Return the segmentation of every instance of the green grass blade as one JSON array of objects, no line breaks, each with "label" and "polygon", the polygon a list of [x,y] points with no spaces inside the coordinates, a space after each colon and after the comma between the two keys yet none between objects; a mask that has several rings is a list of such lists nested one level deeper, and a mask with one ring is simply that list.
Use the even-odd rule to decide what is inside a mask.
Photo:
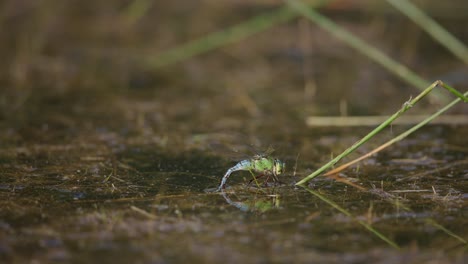
[{"label": "green grass blade", "polygon": [[[371,59],[379,64],[390,72],[397,76],[404,81],[413,86],[422,90],[430,84],[428,81],[420,77],[410,69],[394,60],[379,50],[364,41],[317,12],[312,8],[297,0],[285,0],[293,9],[329,32],[337,38]],[[433,95],[431,95],[434,99],[438,99],[444,101],[448,100],[446,96],[439,92],[437,92]]]},{"label": "green grass blade", "polygon": [[369,140],[383,129],[408,110],[415,104],[425,96],[431,92],[435,87],[440,86],[450,91],[450,92],[457,91],[454,93],[458,98],[451,102],[443,108],[431,116],[421,122],[407,131],[396,137],[389,142],[392,144],[404,138],[429,122],[450,108],[457,103],[462,100],[465,102],[467,102],[468,93],[462,94],[453,88],[447,85],[440,81],[436,81],[428,87],[415,98],[404,104],[401,109],[394,114],[380,125],[360,140],[347,149],[342,153],[321,167],[311,174],[299,181],[296,185],[302,185],[319,175],[326,170],[334,165],[342,159],[351,153],[363,144]]},{"label": "green grass blade", "polygon": [[339,206],[339,205],[322,195],[317,192],[310,189],[304,186],[302,187],[307,190],[307,191],[320,199],[339,211],[344,214],[354,219],[360,224],[373,234],[375,235],[384,241],[391,246],[397,249],[401,248],[394,242],[378,231],[370,225],[367,223],[361,220],[357,220],[350,212]]},{"label": "green grass blade", "polygon": [[389,3],[407,16],[422,28],[428,33],[437,41],[444,46],[456,56],[466,64],[468,64],[468,48],[460,41],[436,22],[432,18],[427,15],[420,9],[407,0],[387,0]]},{"label": "green grass blade", "polygon": [[464,94],[460,93],[459,91],[452,87],[440,81],[439,80],[439,85],[441,85],[441,86],[449,91],[465,102],[465,103],[468,102],[467,94],[466,93]]},{"label": "green grass blade", "polygon": [[[425,125],[449,109],[462,100],[461,98],[457,98],[438,111],[432,115],[428,117],[416,125],[406,131],[398,136],[389,141],[392,144],[396,142],[401,140],[417,130]],[[468,95],[467,91],[464,95],[464,100],[466,103],[466,99]]]},{"label": "green grass blade", "polygon": [[457,96],[459,98],[457,98],[445,106],[435,113],[423,120],[419,123],[401,134],[385,143],[384,145],[390,145],[395,143],[403,139],[430,122],[461,101],[466,102],[468,102],[468,92],[465,92],[465,94],[462,94],[453,88],[445,84],[446,83],[439,82],[439,85],[445,88]]}]

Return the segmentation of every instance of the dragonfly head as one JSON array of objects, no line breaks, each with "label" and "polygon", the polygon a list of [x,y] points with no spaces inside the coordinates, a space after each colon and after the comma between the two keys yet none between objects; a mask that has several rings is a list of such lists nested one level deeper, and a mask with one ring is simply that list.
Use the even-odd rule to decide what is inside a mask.
[{"label": "dragonfly head", "polygon": [[285,163],[281,161],[278,159],[274,159],[274,173],[275,175],[279,175],[283,173],[285,169]]}]

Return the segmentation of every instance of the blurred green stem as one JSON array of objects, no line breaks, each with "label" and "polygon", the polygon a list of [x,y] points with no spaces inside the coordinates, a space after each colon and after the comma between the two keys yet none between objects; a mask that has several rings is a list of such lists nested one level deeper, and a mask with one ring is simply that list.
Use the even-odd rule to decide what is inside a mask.
[{"label": "blurred green stem", "polygon": [[436,22],[432,18],[427,15],[420,9],[414,5],[410,2],[405,0],[386,0],[388,2],[411,19],[416,23],[428,33],[437,41],[444,46],[456,56],[460,59],[466,64],[468,64],[468,48],[460,41]]},{"label": "blurred green stem", "polygon": [[146,14],[148,13],[154,1],[150,0],[133,0],[124,10],[123,15],[124,13],[124,18],[126,19],[128,24],[132,26],[140,19]]},{"label": "blurred green stem", "polygon": [[181,61],[202,53],[218,48],[227,44],[239,41],[249,36],[267,29],[277,24],[288,21],[297,16],[295,12],[286,7],[282,7],[269,13],[259,15],[247,21],[221,31],[210,34],[198,39],[185,43],[155,57],[151,57],[147,60],[149,65],[156,68],[161,67]]},{"label": "blurred green stem", "polygon": [[[234,43],[254,34],[268,29],[278,24],[286,22],[298,16],[299,14],[288,7],[285,5],[270,12],[261,14],[256,16],[251,19],[218,32],[212,33],[198,39],[193,40],[169,50],[157,56],[151,56],[147,59],[147,63],[150,67],[157,68],[169,65],[226,45],[230,43]],[[323,5],[330,0],[315,0],[307,5],[316,7]]]},{"label": "blurred green stem", "polygon": [[[332,34],[340,40],[344,42],[376,62],[409,84],[422,90],[430,84],[427,80],[425,80],[409,69],[391,58],[379,50],[365,42],[361,39],[339,26],[329,19],[323,16],[316,11],[299,0],[286,0],[289,6],[301,14]],[[447,96],[438,92],[438,91],[431,95],[435,99],[444,101],[448,101]]]}]

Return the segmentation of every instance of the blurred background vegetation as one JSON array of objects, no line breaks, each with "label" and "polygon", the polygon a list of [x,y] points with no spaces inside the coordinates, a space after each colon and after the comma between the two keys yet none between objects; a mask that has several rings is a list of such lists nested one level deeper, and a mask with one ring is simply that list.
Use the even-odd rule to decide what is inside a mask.
[{"label": "blurred background vegetation", "polygon": [[[18,132],[18,140],[42,140],[72,137],[87,129],[118,129],[126,132],[168,132],[175,128],[193,132],[207,130],[224,130],[229,129],[246,130],[267,124],[296,125],[308,115],[356,115],[387,114],[396,109],[418,90],[402,82],[382,68],[304,18],[297,16],[251,36],[189,58],[162,66],[157,61],[167,52],[183,44],[223,30],[259,15],[278,10],[285,2],[272,0],[242,1],[219,1],[201,0],[197,1],[105,0],[97,2],[72,0],[6,1],[0,3],[0,54],[2,61],[0,72],[0,119],[5,126]],[[468,84],[466,66],[415,24],[385,1],[320,1],[318,11],[430,81],[441,79],[455,86]],[[445,1],[426,0],[413,2],[464,43],[468,40],[468,3],[464,1]]]}]

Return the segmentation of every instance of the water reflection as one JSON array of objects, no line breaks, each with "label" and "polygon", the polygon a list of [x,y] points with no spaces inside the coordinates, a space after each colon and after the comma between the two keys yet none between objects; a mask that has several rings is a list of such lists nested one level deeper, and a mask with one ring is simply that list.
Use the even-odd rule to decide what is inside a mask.
[{"label": "water reflection", "polygon": [[[228,194],[225,189],[221,189],[221,193],[227,203],[237,208],[242,211],[246,212],[250,211],[257,212],[264,212],[268,211],[272,209],[279,208],[281,199],[279,194],[273,190],[272,193],[268,193],[257,191],[254,196],[249,194],[244,196],[244,200],[240,201],[234,201]],[[231,192],[231,194],[235,194],[235,192]]]}]

